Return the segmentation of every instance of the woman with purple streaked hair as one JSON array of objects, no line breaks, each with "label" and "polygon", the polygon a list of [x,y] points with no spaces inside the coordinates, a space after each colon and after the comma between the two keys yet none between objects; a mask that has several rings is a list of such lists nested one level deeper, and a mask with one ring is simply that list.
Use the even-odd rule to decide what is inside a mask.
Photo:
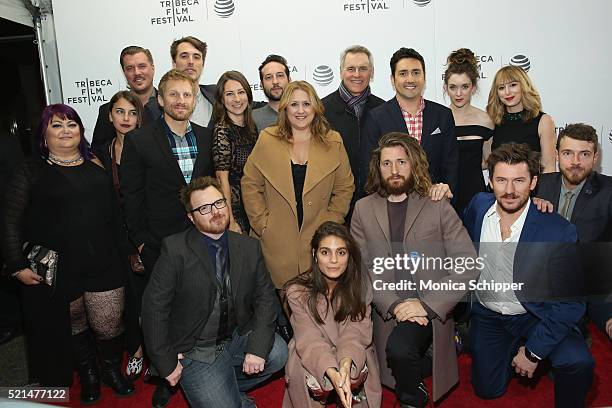
[{"label": "woman with purple streaked hair", "polygon": [[[120,368],[123,346],[124,275],[116,242],[119,220],[112,184],[98,160],[91,152],[89,144],[85,138],[83,124],[76,111],[67,105],[57,104],[45,107],[39,126],[40,157],[26,162],[19,168],[7,186],[2,223],[2,248],[6,261],[5,272],[20,280],[31,375],[43,386],[69,386],[72,380],[73,360],[77,364],[81,386],[81,402],[90,404],[99,398],[101,381],[110,386],[121,396],[133,393],[134,387],[121,375]],[[34,271],[26,253],[33,244],[58,253],[57,270],[52,283]],[[103,373],[100,377],[97,362],[96,344],[100,352]]]}]

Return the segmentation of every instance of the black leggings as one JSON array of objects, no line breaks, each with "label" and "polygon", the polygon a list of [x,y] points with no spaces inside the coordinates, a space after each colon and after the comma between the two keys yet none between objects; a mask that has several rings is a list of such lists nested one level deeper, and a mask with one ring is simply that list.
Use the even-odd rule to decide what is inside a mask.
[{"label": "black leggings", "polygon": [[124,329],[123,322],[123,316],[125,296],[125,290],[123,286],[122,287],[102,292],[86,292],[80,297],[70,303],[70,314],[72,330],[72,334],[75,335],[84,332],[90,326],[98,340],[108,340],[116,337],[123,333]]}]

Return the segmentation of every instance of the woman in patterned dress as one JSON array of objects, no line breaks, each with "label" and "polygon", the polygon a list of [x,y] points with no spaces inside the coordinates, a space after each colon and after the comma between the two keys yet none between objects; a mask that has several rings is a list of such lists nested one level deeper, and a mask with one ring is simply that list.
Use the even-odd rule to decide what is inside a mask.
[{"label": "woman in patterned dress", "polygon": [[249,234],[249,222],[243,204],[240,183],[243,173],[243,168],[257,140],[258,132],[252,117],[252,104],[253,98],[250,86],[244,75],[237,71],[226,71],[220,78],[217,84],[213,113],[215,128],[213,134],[212,150],[215,173],[221,184],[224,195],[231,198],[230,221],[229,229],[235,232]]}]

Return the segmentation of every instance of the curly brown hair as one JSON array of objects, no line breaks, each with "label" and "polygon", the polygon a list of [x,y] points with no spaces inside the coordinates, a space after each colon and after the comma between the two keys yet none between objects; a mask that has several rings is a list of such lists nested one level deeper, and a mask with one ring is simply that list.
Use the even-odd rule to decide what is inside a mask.
[{"label": "curly brown hair", "polygon": [[411,173],[408,181],[410,185],[408,193],[415,192],[423,197],[429,196],[429,191],[432,185],[426,153],[419,144],[417,140],[413,138],[406,133],[396,132],[392,132],[384,135],[379,141],[378,148],[372,151],[370,161],[368,178],[365,187],[365,191],[369,194],[377,193],[381,196],[387,198],[389,195],[385,188],[380,171],[380,160],[382,149],[397,146],[401,146],[404,150],[407,156],[411,166]]}]

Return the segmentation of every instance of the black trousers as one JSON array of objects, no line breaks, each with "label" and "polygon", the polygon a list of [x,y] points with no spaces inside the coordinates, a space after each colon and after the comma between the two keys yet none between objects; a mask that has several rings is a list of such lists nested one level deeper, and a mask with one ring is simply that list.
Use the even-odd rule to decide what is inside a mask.
[{"label": "black trousers", "polygon": [[400,402],[406,402],[411,401],[413,396],[417,394],[418,385],[426,375],[431,372],[431,359],[425,355],[432,342],[433,331],[431,322],[424,327],[416,323],[405,321],[397,324],[387,339],[386,350],[387,362],[396,381],[395,393]]}]

